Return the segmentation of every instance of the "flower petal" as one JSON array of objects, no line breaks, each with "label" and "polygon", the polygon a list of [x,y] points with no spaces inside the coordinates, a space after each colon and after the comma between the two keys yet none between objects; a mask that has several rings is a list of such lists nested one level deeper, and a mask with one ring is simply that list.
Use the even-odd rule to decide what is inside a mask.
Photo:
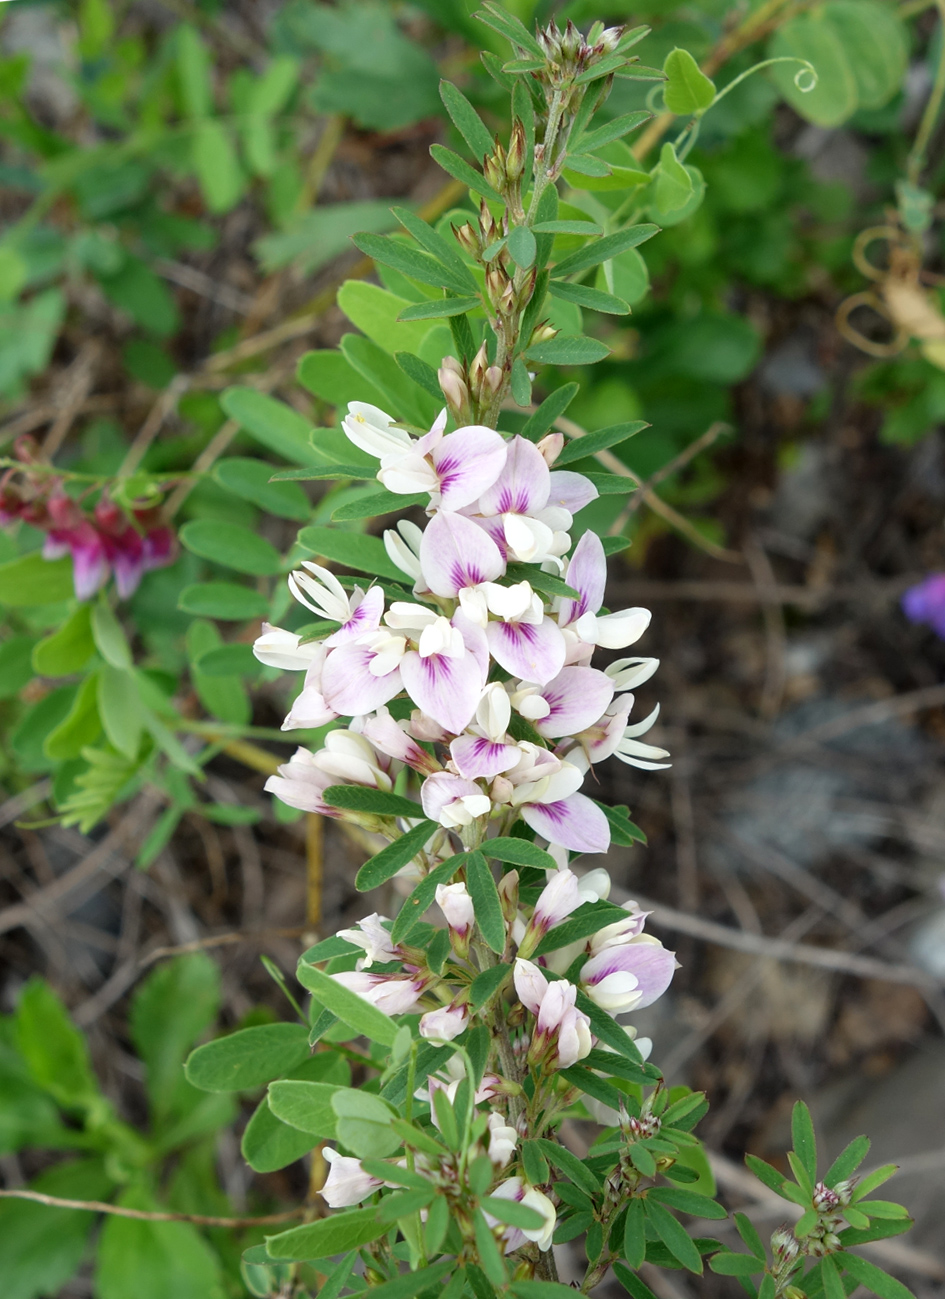
[{"label": "flower petal", "polygon": [[350,617],[337,632],[328,637],[324,643],[328,647],[333,647],[355,638],[368,631],[378,630],[384,609],[384,593],[380,587],[371,586],[352,612]]},{"label": "flower petal", "polygon": [[469,425],[458,429],[441,440],[432,452],[431,457],[439,479],[442,510],[457,510],[470,504],[494,484],[506,464],[507,443],[499,433],[485,426]]},{"label": "flower petal", "polygon": [[331,650],[326,659],[322,677],[322,693],[328,705],[341,715],[354,717],[372,712],[386,703],[403,688],[399,667],[381,676],[373,675],[369,668],[376,655],[369,647],[355,643],[350,643]]},{"label": "flower petal", "polygon": [[526,438],[515,436],[509,442],[506,462],[498,478],[490,488],[480,495],[479,510],[484,516],[509,513],[530,514],[544,507],[547,503],[550,489],[550,472],[547,464],[535,445]]},{"label": "flower petal", "polygon": [[433,517],[424,532],[420,547],[420,559],[422,574],[431,590],[437,595],[455,597],[461,589],[498,578],[504,571],[505,564],[498,548],[484,530],[462,515],[439,510]]},{"label": "flower petal", "polygon": [[517,745],[491,741],[484,737],[463,734],[450,744],[450,754],[461,776],[468,779],[491,778],[509,770],[518,763],[521,753]]},{"label": "flower petal", "polygon": [[568,626],[587,612],[596,613],[603,603],[606,578],[606,559],[601,539],[595,534],[587,530],[580,539],[569,562],[566,577],[567,583],[581,593],[581,600],[565,599],[562,603],[559,615],[559,625]]},{"label": "flower petal", "polygon": [[543,685],[557,676],[564,666],[567,646],[560,629],[547,617],[539,624],[492,621],[488,625],[485,632],[493,658],[510,673],[527,681]]},{"label": "flower petal", "polygon": [[605,852],[610,846],[610,827],[604,812],[590,799],[581,793],[575,793],[554,804],[525,803],[521,809],[522,820],[550,842],[577,852]]},{"label": "flower petal", "polygon": [[[548,505],[564,507],[572,516],[598,497],[599,493],[590,480],[583,475],[572,471],[559,470],[551,472]],[[631,485],[628,479],[628,492]]]},{"label": "flower petal", "polygon": [[600,719],[611,700],[614,692],[613,682],[604,672],[584,667],[566,667],[540,691],[541,695],[550,706],[550,712],[534,724],[544,738],[556,738],[577,734]]},{"label": "flower petal", "polygon": [[462,732],[474,716],[485,681],[480,665],[472,654],[464,653],[462,657],[452,657],[445,654],[435,654],[423,657],[415,650],[404,655],[400,668],[403,684],[411,698],[425,714],[431,717],[447,730],[456,734]]}]

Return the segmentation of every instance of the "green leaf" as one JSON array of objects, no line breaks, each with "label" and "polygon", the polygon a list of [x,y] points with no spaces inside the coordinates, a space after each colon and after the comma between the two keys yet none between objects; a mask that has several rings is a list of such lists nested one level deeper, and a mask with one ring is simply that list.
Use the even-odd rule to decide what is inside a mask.
[{"label": "green leaf", "polygon": [[97,708],[105,734],[114,748],[132,760],[137,757],[144,721],[144,717],[137,682],[133,673],[105,664],[97,673]]},{"label": "green leaf", "polygon": [[220,403],[226,414],[237,422],[243,430],[270,451],[297,465],[323,466],[325,459],[311,445],[312,424],[288,405],[251,388],[231,386],[221,394]]},{"label": "green leaf", "polygon": [[[581,153],[587,153],[621,138],[651,118],[652,114],[644,110],[638,110],[619,117],[580,137],[575,146]],[[575,233],[591,233],[576,230]]]},{"label": "green leaf", "polygon": [[843,1252],[835,1256],[837,1262],[857,1281],[882,1299],[913,1299],[911,1292],[899,1281],[866,1259],[854,1254]]},{"label": "green leaf", "polygon": [[398,942],[404,939],[433,902],[437,885],[441,883],[449,883],[466,859],[463,854],[459,854],[444,861],[420,881],[404,902],[394,921],[391,932],[393,942]]},{"label": "green leaf", "polygon": [[476,280],[454,244],[442,236],[425,221],[408,209],[400,207],[391,209],[393,214],[401,224],[427,252],[452,270],[466,286],[465,292],[476,292],[478,288]]},{"label": "green leaf", "polygon": [[555,463],[556,468],[562,467],[623,443],[650,426],[646,421],[631,421],[588,433],[581,437],[572,439],[566,443]]},{"label": "green leaf", "polygon": [[244,621],[265,616],[269,608],[269,602],[261,593],[249,587],[227,582],[208,582],[185,587],[180,594],[177,607],[186,612],[227,621]]},{"label": "green leaf", "polygon": [[645,1261],[646,1249],[646,1234],[645,1230],[646,1216],[643,1201],[635,1195],[629,1201],[624,1225],[623,1242],[623,1255],[628,1265],[635,1270],[639,1269]]},{"label": "green leaf", "polygon": [[750,1171],[766,1186],[786,1199],[791,1198],[784,1193],[786,1179],[782,1174],[765,1161],[754,1155],[745,1154],[745,1162]]},{"label": "green leaf", "polygon": [[321,526],[309,526],[301,530],[298,536],[298,544],[322,560],[329,560],[372,576],[380,576],[403,582],[405,576],[388,557],[383,543],[378,537]]},{"label": "green leaf", "polygon": [[477,975],[470,986],[470,1011],[474,1012],[487,1003],[508,978],[511,968],[508,964],[499,964],[483,971]]},{"label": "green leaf", "polygon": [[817,1156],[816,1149],[816,1139],[809,1108],[801,1101],[797,1101],[793,1107],[792,1118],[792,1138],[794,1151],[802,1163],[812,1184],[816,1181]]},{"label": "green leaf", "polygon": [[657,1299],[652,1290],[636,1275],[618,1261],[613,1264],[614,1273],[624,1289],[636,1299]]},{"label": "green leaf", "polygon": [[824,1179],[826,1186],[833,1187],[839,1181],[849,1178],[856,1170],[865,1158],[869,1151],[871,1143],[868,1137],[861,1135],[851,1141],[838,1156],[828,1170]]},{"label": "green leaf", "polygon": [[246,574],[257,576],[276,574],[282,567],[282,558],[270,542],[245,527],[221,520],[197,519],[189,522],[181,529],[180,538],[188,550],[210,561]]},{"label": "green leaf", "polygon": [[106,662],[119,669],[129,669],[132,664],[132,656],[128,640],[120,623],[111,607],[101,598],[91,609],[91,630],[96,647]]},{"label": "green leaf", "polygon": [[[45,642],[37,643],[31,635],[8,636],[0,648],[0,699],[10,699],[15,697],[25,685],[33,679],[34,673],[42,670],[34,668],[36,650]],[[48,675],[66,675],[66,673],[48,673]],[[86,609],[87,605],[79,608]]]},{"label": "green leaf", "polygon": [[516,47],[527,51],[543,62],[545,58],[544,51],[533,35],[518,18],[498,4],[486,3],[473,16],[480,22],[497,32]]},{"label": "green leaf", "polygon": [[[689,1271],[701,1275],[704,1270],[701,1255],[689,1234],[670,1212],[647,1195],[645,1202],[645,1210],[648,1219],[671,1254]],[[637,1147],[631,1147],[632,1152]]]},{"label": "green leaf", "polygon": [[557,263],[553,270],[554,278],[562,278],[593,267],[645,242],[659,231],[659,227],[652,224],[642,224],[633,226],[596,240]]},{"label": "green leaf", "polygon": [[270,475],[269,481],[274,483],[308,481],[317,481],[339,479],[370,480],[375,478],[375,466],[335,463],[318,468],[284,470]]},{"label": "green leaf", "polygon": [[536,442],[542,438],[553,426],[558,417],[564,412],[579,390],[580,384],[572,382],[556,389],[544,400],[535,412],[526,422],[520,431],[520,435]]},{"label": "green leaf", "polygon": [[887,103],[898,92],[905,71],[909,48],[907,30],[899,14],[884,4],[869,0],[831,0],[823,9],[824,16],[837,34],[855,79],[859,109],[876,109]]},{"label": "green leaf", "polygon": [[192,139],[192,158],[198,181],[208,210],[216,215],[228,212],[240,199],[245,183],[231,132],[217,119],[206,119],[197,124]]},{"label": "green leaf", "polygon": [[[909,1214],[905,1207],[896,1203],[880,1200],[858,1200],[855,1207],[863,1214],[872,1217],[894,1220],[908,1218]],[[865,1228],[868,1223],[853,1223],[851,1218],[851,1225]]]},{"label": "green leaf", "polygon": [[176,68],[185,114],[194,121],[206,117],[212,110],[211,58],[206,46],[195,27],[183,23],[176,32]]},{"label": "green leaf", "polygon": [[593,903],[585,903],[566,920],[546,933],[536,950],[536,955],[541,956],[591,936],[607,925],[625,918],[627,913],[623,909],[604,902]]},{"label": "green leaf", "polygon": [[809,84],[812,79],[808,70],[799,63],[780,63],[771,68],[770,73],[785,100],[802,117],[818,126],[831,127],[839,125],[855,112],[858,102],[857,81],[840,34],[822,11],[816,14],[800,14],[777,28],[768,46],[767,53],[770,58],[792,58],[810,63],[817,72],[817,84],[804,92],[794,79],[801,73],[801,85]]},{"label": "green leaf", "polygon": [[396,1113],[378,1097],[356,1089],[342,1089],[335,1092],[331,1099],[331,1105],[336,1117],[336,1132],[339,1141],[355,1155],[361,1157],[374,1156],[383,1157],[392,1154],[401,1147],[401,1137],[390,1127]]},{"label": "green leaf", "polygon": [[692,176],[685,166],[678,160],[673,144],[667,141],[662,147],[658,166],[656,170],[655,193],[655,201],[660,214],[669,214],[685,207],[693,194],[694,184]]},{"label": "green leaf", "polygon": [[629,810],[624,806],[610,806],[594,800],[601,809],[610,824],[612,842],[625,846],[629,846],[636,842],[647,843],[646,836],[636,825],[629,820]]},{"label": "green leaf", "polygon": [[576,999],[577,1008],[589,1017],[593,1034],[634,1065],[640,1065],[640,1053],[628,1036],[625,1030],[603,1011],[585,994],[579,990]]},{"label": "green leaf", "polygon": [[33,1080],[65,1107],[85,1106],[97,1100],[99,1094],[97,1083],[92,1072],[85,1039],[74,1026],[61,1002],[46,982],[34,975],[26,984],[21,993],[14,1020],[16,1044]]},{"label": "green leaf", "polygon": [[[423,813],[419,804],[398,795],[371,788],[352,785],[332,785],[323,792],[324,801],[333,806],[353,811],[377,815],[416,818],[423,818]],[[433,833],[434,823],[427,821],[428,833]]]},{"label": "green leaf", "polygon": [[481,163],[486,156],[492,153],[494,146],[493,138],[476,111],[463,94],[449,81],[441,80],[439,86],[440,96],[454,124],[478,162]]},{"label": "green leaf", "polygon": [[[456,1269],[456,1259],[449,1258],[421,1268],[416,1271],[403,1273],[391,1280],[378,1286],[372,1286],[369,1292],[371,1299],[409,1299],[423,1291],[431,1289]],[[321,1289],[319,1297],[325,1293]],[[431,1199],[434,1190],[431,1186]],[[443,1203],[448,1204],[444,1198]]]},{"label": "green leaf", "polygon": [[544,1219],[540,1213],[524,1204],[499,1197],[486,1197],[480,1201],[480,1205],[484,1212],[506,1224],[526,1229],[537,1229],[543,1225]]},{"label": "green leaf", "polygon": [[559,578],[551,574],[547,574],[531,565],[519,564],[507,564],[506,575],[509,581],[519,582],[527,579],[535,590],[548,595],[557,595],[575,599],[580,599],[579,593]]},{"label": "green leaf", "polygon": [[663,69],[666,80],[663,89],[663,98],[667,111],[679,115],[702,115],[714,101],[716,89],[713,83],[700,69],[689,51],[676,47],[665,58]]},{"label": "green leaf", "polygon": [[764,1271],[765,1265],[764,1257],[758,1257],[754,1254],[746,1254],[734,1252],[719,1252],[711,1257],[709,1261],[710,1270],[719,1275],[746,1277]]},{"label": "green leaf", "polygon": [[202,677],[230,677],[242,675],[255,675],[261,670],[261,663],[253,656],[251,644],[238,643],[218,644],[205,651],[201,651],[194,661],[193,666]]},{"label": "green leaf", "polygon": [[[163,1299],[224,1299],[225,1293],[220,1257],[192,1224],[180,1222],[149,1222],[109,1215],[104,1224],[98,1246],[95,1279],[95,1294],[103,1299]],[[133,1188],[121,1197],[121,1204],[128,1207],[151,1209],[155,1206],[150,1196]]]},{"label": "green leaf", "polygon": [[553,280],[550,285],[551,296],[565,301],[573,302],[582,307],[607,314],[624,315],[631,313],[629,304],[612,294],[587,286],[563,281]]},{"label": "green leaf", "polygon": [[265,1238],[266,1249],[272,1258],[305,1261],[331,1257],[368,1243],[387,1232],[389,1226],[381,1221],[373,1207],[351,1210]]},{"label": "green leaf", "polygon": [[355,880],[355,886],[360,891],[367,891],[378,887],[389,880],[401,869],[414,860],[434,831],[432,823],[424,819],[419,825],[407,831],[396,840],[381,850],[361,866]]},{"label": "green leaf", "polygon": [[895,1236],[910,1230],[913,1224],[912,1219],[908,1218],[898,1220],[880,1219],[873,1221],[868,1229],[847,1228],[839,1233],[839,1237],[845,1248]]},{"label": "green leaf", "polygon": [[32,651],[32,668],[37,674],[53,677],[69,675],[82,669],[95,652],[96,647],[91,628],[91,609],[87,602],[79,605],[59,628],[36,643]]},{"label": "green leaf", "polygon": [[766,1260],[766,1253],[764,1245],[758,1232],[754,1226],[744,1213],[736,1212],[734,1216],[735,1226],[743,1242],[763,1264]]},{"label": "green leaf", "polygon": [[678,1188],[656,1187],[648,1193],[648,1198],[693,1216],[709,1219],[723,1219],[728,1217],[727,1211],[709,1196],[692,1191]]},{"label": "green leaf", "polygon": [[0,565],[0,604],[15,608],[24,608],[56,603],[73,597],[72,562],[69,558],[52,561],[44,560],[39,552],[34,552]]},{"label": "green leaf", "polygon": [[420,320],[446,318],[466,313],[481,306],[481,300],[477,297],[457,297],[447,296],[442,299],[419,303],[405,307],[399,314],[397,319],[404,322]]},{"label": "green leaf", "polygon": [[576,365],[581,366],[596,363],[610,355],[611,348],[598,340],[582,336],[560,336],[534,345],[526,349],[525,356],[529,361],[557,365]]},{"label": "green leaf", "polygon": [[93,745],[101,733],[102,728],[97,706],[98,690],[98,672],[93,672],[81,682],[70,710],[62,722],[48,733],[43,744],[43,752],[48,758],[59,761],[77,758],[86,746]]},{"label": "green leaf", "polygon": [[422,283],[445,289],[450,289],[461,294],[468,292],[469,282],[454,270],[399,238],[368,233],[352,235],[352,240],[358,249],[377,263],[388,266]]},{"label": "green leaf", "polygon": [[517,356],[513,362],[510,379],[510,384],[512,396],[517,405],[524,408],[531,404],[532,390],[531,378],[522,356]]},{"label": "green leaf", "polygon": [[429,500],[428,494],[418,495],[399,495],[385,490],[347,502],[332,511],[332,520],[343,521],[365,518],[373,518],[394,512],[403,513],[415,506],[426,506]]},{"label": "green leaf", "polygon": [[891,1178],[898,1172],[898,1166],[894,1164],[888,1164],[882,1166],[864,1177],[855,1188],[853,1196],[854,1202],[858,1202]]},{"label": "green leaf", "polygon": [[398,351],[394,353],[394,359],[399,369],[414,383],[439,402],[443,401],[443,395],[438,382],[437,373],[428,363],[408,352]]},{"label": "green leaf", "polygon": [[179,956],[155,969],[138,988],[132,1002],[130,1018],[132,1037],[146,1068],[148,1092],[154,1114],[162,1120],[171,1112],[181,1083],[184,1083],[183,1062],[196,1040],[216,1018],[220,1002],[220,975],[216,963],[203,951]]},{"label": "green leaf", "polygon": [[527,840],[508,837],[498,837],[485,841],[480,848],[486,857],[503,862],[519,866],[530,866],[542,870],[555,869],[554,860],[547,852]]},{"label": "green leaf", "polygon": [[493,1286],[504,1288],[508,1281],[507,1269],[495,1238],[482,1213],[477,1210],[474,1214],[474,1235],[479,1265]]},{"label": "green leaf", "polygon": [[601,1103],[618,1111],[624,1096],[619,1090],[590,1070],[579,1065],[574,1065],[568,1068],[560,1070],[561,1075],[571,1084]]},{"label": "green leaf", "polygon": [[477,171],[452,151],[438,144],[430,146],[430,153],[436,163],[451,176],[482,197],[501,203],[501,197],[491,184]]},{"label": "green leaf", "polygon": [[[316,1143],[315,1137],[283,1122],[270,1109],[267,1095],[261,1100],[245,1129],[241,1142],[241,1151],[248,1164],[257,1172],[269,1172],[284,1168],[309,1152]],[[337,1085],[346,1085],[350,1080],[350,1072],[342,1059],[331,1053],[321,1052],[311,1057],[291,1072],[289,1081],[331,1082]],[[328,1120],[333,1121],[334,1116],[331,1110]]]},{"label": "green leaf", "polygon": [[219,461],[214,468],[213,475],[218,484],[241,499],[248,501],[275,516],[297,520],[306,520],[311,515],[313,507],[305,493],[295,482],[272,482],[272,467],[263,461],[246,457],[234,457]]},{"label": "green leaf", "polygon": [[509,254],[518,267],[522,269],[528,269],[535,264],[537,249],[535,234],[526,226],[515,226],[509,233],[506,244]]},{"label": "green leaf", "polygon": [[245,1090],[262,1086],[294,1068],[309,1057],[308,1030],[304,1025],[292,1023],[274,1023],[239,1030],[201,1046],[191,1053],[186,1062],[185,1075],[192,1085],[209,1092],[223,1092]]},{"label": "green leaf", "polygon": [[554,220],[536,223],[532,228],[535,233],[593,235],[600,235],[604,233],[601,226],[593,221],[581,220]]},{"label": "green leaf", "polygon": [[474,907],[476,922],[486,944],[497,954],[501,955],[506,947],[506,927],[495,879],[481,851],[474,851],[467,857],[467,885]]},{"label": "green leaf", "polygon": [[314,966],[300,963],[297,978],[315,997],[322,1005],[328,1005],[337,1016],[355,1032],[383,1045],[391,1046],[399,1026],[392,1019],[365,999],[348,989]]},{"label": "green leaf", "polygon": [[534,1140],[534,1144],[545,1158],[556,1168],[567,1176],[576,1185],[580,1187],[593,1197],[599,1196],[601,1189],[601,1182],[593,1171],[580,1159],[558,1143],[544,1138]]}]

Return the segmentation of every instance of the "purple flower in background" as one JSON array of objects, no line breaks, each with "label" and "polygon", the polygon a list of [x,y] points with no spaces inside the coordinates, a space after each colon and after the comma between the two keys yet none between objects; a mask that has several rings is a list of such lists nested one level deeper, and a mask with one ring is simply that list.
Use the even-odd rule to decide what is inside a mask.
[{"label": "purple flower in background", "polygon": [[923,581],[907,590],[902,597],[901,606],[907,618],[914,623],[924,623],[930,625],[937,635],[945,639],[945,573],[937,573],[928,577]]}]

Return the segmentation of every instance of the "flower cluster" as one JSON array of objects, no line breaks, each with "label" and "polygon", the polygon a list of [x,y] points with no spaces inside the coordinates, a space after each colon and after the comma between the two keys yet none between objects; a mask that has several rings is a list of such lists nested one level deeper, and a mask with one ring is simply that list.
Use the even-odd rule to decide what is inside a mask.
[{"label": "flower cluster", "polygon": [[[42,554],[49,561],[72,555],[75,596],[82,601],[90,598],[114,575],[118,596],[125,600],[135,592],[145,572],[171,564],[177,551],[173,531],[161,522],[160,508],[149,501],[124,509],[103,493],[91,511],[65,493],[62,483],[56,476],[31,474],[26,470],[10,469],[0,482],[0,525],[21,521],[47,533]],[[20,439],[15,450],[27,467],[36,457],[30,439]]]},{"label": "flower cluster", "polygon": [[[314,755],[301,748],[266,786],[290,806],[336,816],[321,796],[329,785],[349,782],[387,790],[404,765],[422,775],[422,813],[469,844],[481,841],[491,823],[503,834],[519,818],[552,845],[575,852],[603,852],[610,846],[609,822],[600,807],[580,791],[592,765],[612,755],[646,770],[662,766],[667,752],[639,739],[656,721],[657,711],[631,725],[632,690],[654,674],[656,659],[621,658],[601,670],[590,665],[596,647],[619,650],[635,644],[651,618],[645,609],[602,613],[607,562],[600,538],[587,530],[572,550],[570,532],[575,514],[597,496],[595,487],[581,474],[551,468],[563,442],[554,434],[537,444],[474,424],[446,433],[446,413],[419,439],[375,406],[352,402],[343,426],[352,443],[379,459],[378,479],[393,493],[429,493],[429,520],[424,530],[405,520],[383,538],[390,558],[413,583],[412,600],[387,600],[380,585],[346,590],[337,577],[317,563],[307,562],[289,580],[293,595],[315,614],[339,625],[326,639],[307,642],[294,633],[267,626],[253,649],[266,664],[305,672],[304,683],[283,728],[313,728],[349,717],[349,727],[331,732],[324,749]],[[526,566],[509,579],[509,565]]]}]

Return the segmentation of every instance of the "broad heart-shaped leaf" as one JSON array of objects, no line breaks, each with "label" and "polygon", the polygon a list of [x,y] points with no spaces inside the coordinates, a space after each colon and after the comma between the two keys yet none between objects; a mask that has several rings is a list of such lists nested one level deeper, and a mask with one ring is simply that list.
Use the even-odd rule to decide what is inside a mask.
[{"label": "broad heart-shaped leaf", "polygon": [[295,1228],[266,1238],[265,1243],[268,1252],[272,1258],[305,1261],[331,1257],[370,1242],[389,1230],[388,1224],[380,1221],[373,1207],[346,1211],[307,1225]]},{"label": "broad heart-shaped leaf", "polygon": [[404,902],[394,921],[391,932],[392,940],[398,942],[405,938],[433,902],[437,885],[441,883],[448,883],[466,860],[465,855],[459,854],[451,858],[448,858],[422,879]]},{"label": "broad heart-shaped leaf", "polygon": [[692,196],[694,185],[692,177],[687,169],[677,158],[673,144],[667,141],[662,147],[655,182],[655,200],[658,211],[667,215],[685,207]]},{"label": "broad heart-shaped leaf", "polygon": [[610,348],[599,340],[581,336],[568,336],[564,335],[536,344],[528,348],[524,355],[528,361],[557,365],[586,365],[598,362],[610,355]]},{"label": "broad heart-shaped leaf", "polygon": [[495,880],[482,852],[476,851],[469,854],[467,861],[467,886],[473,902],[476,921],[483,938],[492,951],[501,955],[506,946],[506,928]]},{"label": "broad heart-shaped leaf", "polygon": [[557,865],[550,854],[529,841],[510,837],[498,837],[482,843],[480,850],[486,857],[518,866],[529,866],[544,870],[555,870]]},{"label": "broad heart-shaped leaf", "polygon": [[570,255],[554,266],[552,274],[556,278],[562,278],[592,267],[646,241],[659,231],[659,227],[653,224],[640,224],[592,241],[583,248]]},{"label": "broad heart-shaped leaf", "polygon": [[282,560],[278,552],[266,539],[239,525],[219,520],[199,519],[188,522],[181,531],[180,538],[186,548],[203,558],[243,573],[256,576],[269,575],[279,572],[282,566]]},{"label": "broad heart-shaped leaf", "polygon": [[95,652],[96,648],[91,629],[91,606],[82,602],[59,628],[39,641],[32,650],[32,668],[37,674],[53,677],[69,675],[82,669]]},{"label": "broad heart-shaped leaf", "polygon": [[908,56],[908,36],[904,23],[895,10],[875,0],[830,0],[824,8],[824,15],[839,37],[850,64],[856,84],[859,107],[869,109],[881,107],[893,97],[900,87]]},{"label": "broad heart-shaped leaf", "polygon": [[237,1091],[261,1086],[290,1071],[309,1056],[308,1030],[304,1025],[292,1023],[275,1023],[255,1026],[239,1030],[198,1047],[186,1060],[185,1075],[193,1085],[205,1091]]},{"label": "broad heart-shaped leaf", "polygon": [[243,621],[265,616],[269,607],[269,602],[261,593],[249,587],[227,582],[207,582],[186,587],[181,591],[178,601],[178,607],[185,612],[226,621]]},{"label": "broad heart-shaped leaf", "polygon": [[310,440],[312,424],[288,405],[251,388],[232,387],[222,392],[220,403],[227,415],[238,422],[242,429],[262,445],[291,463],[299,465],[318,465],[324,463],[324,459],[312,446]]},{"label": "broad heart-shaped leaf", "polygon": [[[317,1138],[278,1119],[270,1108],[268,1094],[262,1099],[251,1117],[241,1139],[241,1151],[248,1164],[257,1172],[269,1172],[283,1168],[305,1155],[316,1144]],[[350,1084],[350,1070],[343,1058],[331,1052],[318,1052],[291,1071],[287,1081],[319,1082],[343,1086]]]},{"label": "broad heart-shaped leaf", "polygon": [[270,1082],[268,1090],[268,1102],[271,1112],[284,1123],[317,1138],[335,1139],[337,1126],[337,1117],[332,1105],[332,1098],[339,1089],[338,1085],[325,1082],[287,1079]]},{"label": "broad heart-shaped leaf", "polygon": [[678,115],[702,114],[712,103],[716,94],[714,84],[699,68],[691,53],[685,49],[675,48],[667,56],[664,62],[663,71],[667,79],[663,89],[664,102],[668,111]]},{"label": "broad heart-shaped leaf", "polygon": [[321,1004],[330,1008],[332,1012],[355,1032],[383,1045],[391,1046],[398,1030],[396,1022],[364,998],[346,988],[314,966],[300,962],[297,973],[299,980]]},{"label": "broad heart-shaped leaf", "polygon": [[44,560],[38,551],[0,565],[0,605],[22,608],[54,603],[71,598],[73,594],[72,561],[68,558],[52,561]]},{"label": "broad heart-shaped leaf", "polygon": [[218,462],[214,469],[214,477],[220,486],[242,499],[248,501],[275,516],[297,520],[305,520],[310,517],[313,507],[303,490],[294,482],[272,482],[272,467],[264,461],[247,457],[232,457]]},{"label": "broad heart-shaped leaf", "polygon": [[565,446],[555,462],[555,468],[562,467],[595,454],[599,451],[604,450],[623,443],[650,425],[645,421],[631,421],[588,433],[581,437],[571,439]]},{"label": "broad heart-shaped leaf", "polygon": [[425,820],[418,825],[407,831],[396,840],[369,859],[359,870],[355,880],[356,888],[360,891],[366,891],[378,887],[394,876],[397,872],[413,860],[435,830],[432,823]]},{"label": "broad heart-shaped leaf", "polygon": [[794,79],[801,71],[801,85],[809,85],[812,79],[808,69],[802,69],[801,63],[781,63],[771,67],[771,74],[783,96],[793,109],[808,121],[823,127],[837,126],[851,116],[858,106],[857,82],[843,41],[823,12],[816,14],[801,14],[776,29],[766,52],[772,58],[790,57],[810,63],[816,71],[818,81],[813,88],[803,92]]},{"label": "broad heart-shaped leaf", "polygon": [[384,544],[379,538],[360,533],[321,526],[309,526],[301,530],[298,536],[298,544],[314,555],[370,575],[390,578],[396,581],[405,581],[405,575],[388,557]]},{"label": "broad heart-shaped leaf", "polygon": [[[350,785],[331,785],[323,793],[324,801],[338,808],[384,816],[393,816],[415,818],[424,818],[420,805],[402,796],[362,786]],[[433,833],[435,827],[434,823],[428,821],[429,833]]]}]

